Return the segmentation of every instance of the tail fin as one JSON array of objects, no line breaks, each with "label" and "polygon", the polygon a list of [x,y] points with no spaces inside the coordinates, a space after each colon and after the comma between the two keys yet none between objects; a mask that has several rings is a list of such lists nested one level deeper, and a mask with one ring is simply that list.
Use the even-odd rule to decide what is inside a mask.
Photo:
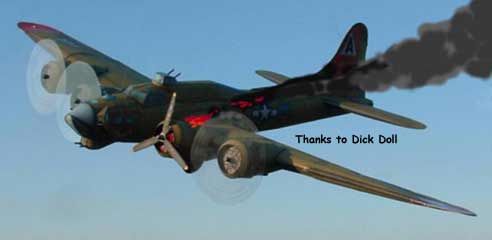
[{"label": "tail fin", "polygon": [[349,71],[354,67],[360,62],[365,61],[366,50],[367,46],[368,36],[368,31],[366,26],[362,23],[358,23],[354,25],[346,35],[337,52],[330,62],[323,67],[320,71],[319,74],[329,77],[334,77],[346,74]]}]

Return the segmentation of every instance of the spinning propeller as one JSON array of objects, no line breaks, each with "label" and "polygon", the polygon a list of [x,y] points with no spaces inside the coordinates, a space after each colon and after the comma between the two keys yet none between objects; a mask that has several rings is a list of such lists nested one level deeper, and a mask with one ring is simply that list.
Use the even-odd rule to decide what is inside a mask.
[{"label": "spinning propeller", "polygon": [[80,141],[80,137],[65,123],[64,118],[67,112],[73,111],[79,103],[87,101],[101,97],[102,95],[98,77],[93,68],[87,63],[81,61],[69,62],[65,59],[62,52],[56,42],[49,39],[38,41],[31,53],[27,68],[26,81],[27,90],[31,104],[36,111],[42,114],[47,114],[56,113],[57,124],[60,131],[65,138],[72,142]]},{"label": "spinning propeller", "polygon": [[[190,157],[192,163],[201,165],[200,169],[193,174],[193,176],[200,190],[216,203],[226,205],[236,205],[245,201],[255,193],[261,184],[263,178],[262,174],[251,178],[230,178],[225,176],[216,157],[208,161],[201,163],[201,159],[208,158],[209,153],[216,156],[220,146],[227,141],[233,132],[237,132],[237,129],[241,129],[246,132],[253,133],[258,131],[257,127],[248,117],[241,113],[232,111],[222,112],[217,116],[211,119],[201,126],[195,136],[191,150]],[[231,157],[225,164],[229,167],[235,168],[241,166],[235,157]],[[261,152],[266,149],[260,147],[257,149]],[[247,134],[242,136],[247,138]]]},{"label": "spinning propeller", "polygon": [[27,90],[31,104],[38,113],[45,114],[53,113],[56,109],[57,95],[52,94],[57,90],[57,83],[61,80],[65,66],[62,53],[57,44],[51,40],[42,40],[35,45],[32,51],[28,62],[26,76],[26,82]]},{"label": "spinning propeller", "polygon": [[[158,134],[139,143],[133,147],[133,151],[137,152],[160,143],[162,144],[165,150],[178,164],[184,171],[189,172],[199,169],[193,175],[196,182],[200,189],[214,201],[220,204],[232,205],[240,203],[250,197],[258,188],[262,180],[262,176],[256,176],[252,178],[241,178],[231,179],[223,174],[217,160],[212,156],[215,156],[220,145],[228,139],[229,133],[233,132],[239,129],[249,132],[257,132],[255,124],[242,114],[235,112],[223,112],[218,116],[209,120],[199,128],[192,142],[189,163],[190,165],[186,162],[168,138],[171,130],[170,124],[174,110],[176,99],[176,93],[173,93],[168,108],[165,118],[162,124],[162,128]],[[238,164],[232,157],[231,161],[227,163],[232,167]]]}]

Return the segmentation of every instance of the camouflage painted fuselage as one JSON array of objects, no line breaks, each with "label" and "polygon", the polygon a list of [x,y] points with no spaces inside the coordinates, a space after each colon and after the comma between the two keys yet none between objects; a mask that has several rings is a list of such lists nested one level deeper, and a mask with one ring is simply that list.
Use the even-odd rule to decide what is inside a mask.
[{"label": "camouflage painted fuselage", "polygon": [[280,88],[276,86],[272,87],[247,91],[235,89],[212,81],[184,81],[173,84],[161,85],[152,83],[135,85],[129,87],[123,92],[105,96],[88,102],[97,114],[98,130],[92,134],[89,138],[97,142],[105,143],[116,142],[138,142],[153,135],[155,128],[164,117],[172,93],[177,92],[176,108],[173,120],[185,122],[192,128],[197,128],[222,111],[235,111],[243,113],[255,123],[258,130],[269,130],[347,113],[343,110],[323,103],[325,98],[334,95],[323,91],[319,86],[318,81],[312,83],[304,82],[294,83]]}]

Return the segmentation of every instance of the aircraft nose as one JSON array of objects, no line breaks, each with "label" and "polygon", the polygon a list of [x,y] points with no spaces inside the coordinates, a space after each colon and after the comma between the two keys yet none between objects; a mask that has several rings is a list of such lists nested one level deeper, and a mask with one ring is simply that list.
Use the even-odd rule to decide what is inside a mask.
[{"label": "aircraft nose", "polygon": [[75,131],[80,135],[86,137],[91,138],[92,133],[96,126],[96,114],[93,109],[89,104],[85,103],[80,103],[69,113],[65,116],[65,120],[68,125]]}]

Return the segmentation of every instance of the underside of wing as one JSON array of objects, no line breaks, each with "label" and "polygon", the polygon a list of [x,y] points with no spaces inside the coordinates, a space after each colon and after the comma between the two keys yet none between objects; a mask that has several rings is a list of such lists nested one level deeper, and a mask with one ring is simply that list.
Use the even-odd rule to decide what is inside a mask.
[{"label": "underside of wing", "polygon": [[388,112],[374,107],[369,105],[362,104],[346,100],[341,100],[327,97],[325,100],[325,103],[338,107],[352,113],[356,114],[373,119],[400,126],[408,128],[417,129],[425,129],[426,125],[424,124],[406,117],[401,116],[397,114]]},{"label": "underside of wing", "polygon": [[[94,69],[98,76],[101,87],[104,87],[116,89],[123,89],[130,85],[144,83],[151,81],[147,77],[135,71],[118,61],[113,59],[94,49],[80,42],[58,30],[44,25],[34,23],[20,22],[17,26],[24,31],[31,39],[37,43],[41,41],[48,40],[53,41],[60,50],[63,56],[62,56],[67,66],[71,63],[78,62],[84,62],[88,64]],[[54,49],[46,48],[44,49],[54,55],[53,50]]]}]

